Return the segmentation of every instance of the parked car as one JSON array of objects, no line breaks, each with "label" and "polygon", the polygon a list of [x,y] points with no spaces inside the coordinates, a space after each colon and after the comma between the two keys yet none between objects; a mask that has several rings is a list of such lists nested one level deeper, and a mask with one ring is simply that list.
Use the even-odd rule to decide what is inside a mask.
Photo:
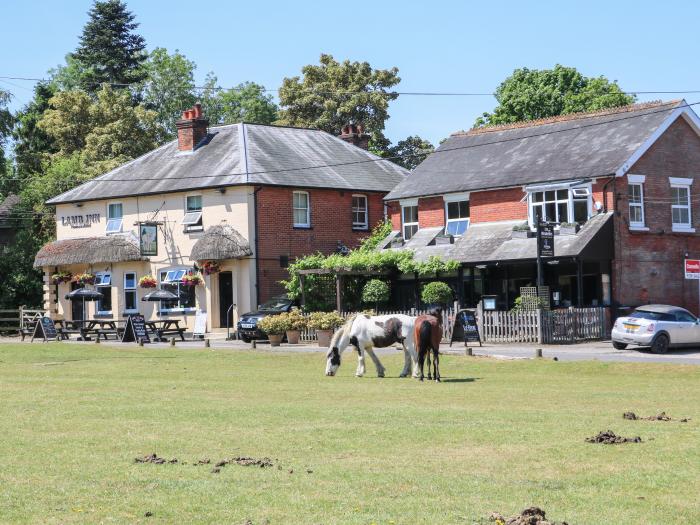
[{"label": "parked car", "polygon": [[650,347],[653,353],[665,353],[670,348],[689,346],[700,347],[700,320],[688,311],[680,307],[665,305],[646,305],[637,308],[627,316],[620,317],[616,320],[612,330],[611,337],[614,348],[621,350],[630,345]]},{"label": "parked car", "polygon": [[295,302],[285,296],[278,296],[268,301],[259,307],[257,311],[244,313],[237,324],[238,337],[245,342],[249,342],[254,339],[267,339],[267,335],[257,328],[257,323],[266,316],[279,314],[290,311],[293,306],[295,306]]}]

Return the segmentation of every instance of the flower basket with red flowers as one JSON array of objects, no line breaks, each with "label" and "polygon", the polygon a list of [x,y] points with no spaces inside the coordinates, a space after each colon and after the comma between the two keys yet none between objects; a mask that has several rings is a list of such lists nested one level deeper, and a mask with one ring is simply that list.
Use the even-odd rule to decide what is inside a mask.
[{"label": "flower basket with red flowers", "polygon": [[152,276],[151,275],[147,275],[142,277],[139,281],[139,287],[144,288],[155,288],[157,287],[157,283],[156,279]]},{"label": "flower basket with red flowers", "polygon": [[96,279],[96,275],[86,272],[84,273],[78,274],[74,276],[73,281],[79,284],[86,285],[94,285]]},{"label": "flower basket with red flowers", "polygon": [[202,265],[202,270],[205,275],[209,275],[220,272],[220,266],[218,262],[214,261],[205,261]]},{"label": "flower basket with red flowers", "polygon": [[63,271],[58,271],[50,276],[50,280],[52,284],[56,285],[69,282],[71,281],[73,277],[71,272]]},{"label": "flower basket with red flowers", "polygon": [[181,280],[181,284],[187,286],[198,286],[203,284],[204,282],[201,276],[197,274],[185,274]]}]

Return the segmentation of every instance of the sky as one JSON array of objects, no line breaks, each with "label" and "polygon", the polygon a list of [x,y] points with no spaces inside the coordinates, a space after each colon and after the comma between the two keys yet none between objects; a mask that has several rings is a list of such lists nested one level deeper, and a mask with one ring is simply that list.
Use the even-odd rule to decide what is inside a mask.
[{"label": "sky", "polygon": [[[396,90],[407,91],[490,93],[517,68],[550,68],[558,63],[576,68],[587,76],[605,76],[629,91],[669,91],[700,90],[700,71],[698,67],[700,2],[599,1],[575,2],[412,1],[338,2],[231,1],[127,0],[150,50],[158,46],[180,51],[198,65],[196,77],[199,86],[208,70],[216,73],[220,85],[228,87],[250,80],[277,89],[284,77],[299,75],[303,65],[317,63],[320,53],[329,53],[339,60],[367,61],[375,68],[397,67],[402,80]],[[28,0],[2,2],[3,28],[0,32],[0,76],[44,77],[49,69],[63,62],[65,54],[75,49],[92,0]],[[452,132],[470,128],[476,117],[496,106],[494,97],[403,96],[391,103],[385,134],[394,142],[411,135],[419,135],[436,144]],[[0,87],[14,94],[14,110],[31,100],[33,81],[0,80]],[[639,100],[685,98],[690,102],[700,101],[700,93],[681,95],[639,95]]]}]

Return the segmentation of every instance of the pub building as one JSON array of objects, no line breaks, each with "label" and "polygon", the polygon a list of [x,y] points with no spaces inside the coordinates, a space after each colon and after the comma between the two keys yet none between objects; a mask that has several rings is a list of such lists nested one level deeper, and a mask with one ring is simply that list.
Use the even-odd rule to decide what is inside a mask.
[{"label": "pub building", "polygon": [[[198,103],[177,122],[177,139],[46,202],[56,208],[56,240],[40,248],[33,265],[44,270],[44,305],[52,319],[122,319],[130,314],[142,313],[147,320],[174,319],[191,331],[197,310],[207,313],[207,331],[234,326],[239,315],[285,292],[279,281],[287,277],[287,265],[296,258],[313,252],[332,253],[339,246],[355,247],[385,215],[383,197],[408,175],[408,171],[367,151],[368,138],[361,125],[349,124],[338,137],[320,130],[241,123],[210,128]],[[93,287],[104,295],[99,301],[85,303],[65,300],[66,293],[80,286]],[[156,286],[177,295],[174,301],[144,302],[140,299]]]}]

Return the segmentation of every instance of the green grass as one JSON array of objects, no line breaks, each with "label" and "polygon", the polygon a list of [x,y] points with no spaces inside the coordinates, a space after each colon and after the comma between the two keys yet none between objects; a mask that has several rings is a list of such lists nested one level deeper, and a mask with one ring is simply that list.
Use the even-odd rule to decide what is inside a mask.
[{"label": "green grass", "polygon": [[[511,514],[533,504],[545,509],[549,518],[580,525],[700,523],[700,368],[690,366],[536,361],[499,361],[449,356],[442,357],[443,384],[396,378],[403,362],[399,352],[383,359],[391,377],[377,379],[370,363],[367,378],[354,378],[355,360],[348,351],[337,378],[325,378],[323,355],[168,349],[112,348],[105,346],[0,344],[0,523],[243,523],[352,524],[483,523],[490,510]],[[190,465],[204,456],[216,460],[237,455],[268,456],[283,468],[264,469],[231,465],[214,475],[208,467]],[[583,439],[607,428],[626,436],[642,435],[644,443],[610,446],[587,444]],[[621,416],[627,409],[646,416],[664,410],[676,417],[692,417],[690,423],[626,421]],[[186,465],[134,464],[133,457],[152,453],[190,463]]]}]

